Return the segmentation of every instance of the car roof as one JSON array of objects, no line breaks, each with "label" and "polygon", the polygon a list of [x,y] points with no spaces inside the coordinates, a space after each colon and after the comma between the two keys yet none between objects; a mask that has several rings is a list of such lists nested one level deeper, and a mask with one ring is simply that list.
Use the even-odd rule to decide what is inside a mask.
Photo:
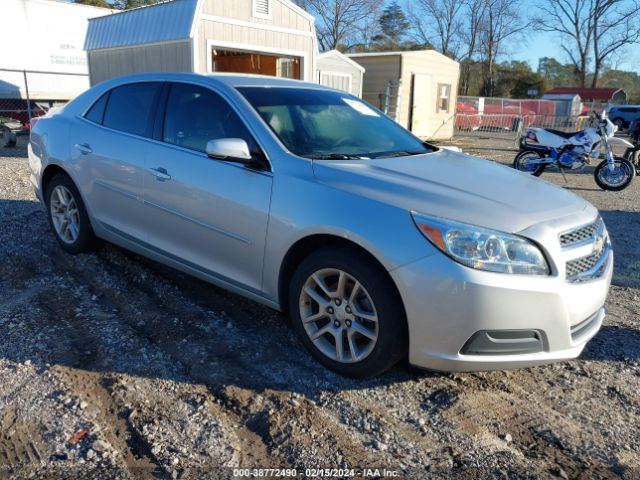
[{"label": "car roof", "polygon": [[77,97],[65,109],[65,114],[72,116],[80,114],[105,92],[119,86],[134,83],[156,81],[192,82],[222,89],[229,88],[234,89],[240,87],[277,87],[304,88],[328,91],[336,91],[319,84],[290,79],[259,75],[228,73],[201,74],[188,72],[154,72],[148,73],[125,75],[106,80],[94,86]]},{"label": "car roof", "polygon": [[610,108],[611,110],[615,109],[626,108],[640,108],[640,105],[638,104],[623,104],[621,105],[615,105]]},{"label": "car roof", "polygon": [[217,73],[205,74],[182,72],[155,72],[149,73],[127,75],[114,78],[105,82],[112,84],[110,87],[131,82],[150,81],[194,81],[201,82],[205,81],[214,84],[223,84],[232,87],[244,87],[248,86],[271,87],[279,87],[310,88],[328,90],[328,87],[323,86],[316,83],[312,83],[299,80],[289,79],[263,75],[230,73]]}]

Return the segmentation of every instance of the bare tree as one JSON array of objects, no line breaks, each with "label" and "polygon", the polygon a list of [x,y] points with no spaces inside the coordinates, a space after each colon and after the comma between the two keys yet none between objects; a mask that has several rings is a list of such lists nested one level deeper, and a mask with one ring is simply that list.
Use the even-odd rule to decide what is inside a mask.
[{"label": "bare tree", "polygon": [[494,88],[496,59],[506,51],[506,41],[514,39],[529,25],[521,14],[522,6],[519,0],[486,0],[485,11],[480,26],[480,46],[479,51],[483,66],[483,94],[489,96],[494,95]]},{"label": "bare tree", "polygon": [[614,53],[627,46],[638,42],[640,38],[640,20],[637,16],[640,12],[640,3],[636,1],[606,0],[595,0],[592,7],[593,11],[593,51],[594,69],[591,87],[597,87],[598,81],[603,65]]},{"label": "bare tree", "polygon": [[377,18],[382,4],[382,0],[295,0],[296,3],[316,17],[316,27],[321,50],[341,49],[346,50],[360,43],[358,38],[362,38],[363,30],[369,27],[371,18]]},{"label": "bare tree", "polygon": [[593,59],[594,71],[591,86],[596,87],[604,63],[615,52],[626,46],[637,42],[640,38],[640,23],[637,16],[640,11],[640,5],[637,0],[546,0],[539,7],[541,14],[537,16],[536,21],[544,31],[557,32],[563,40],[561,47],[567,54],[575,67],[580,86],[586,85],[589,64]]},{"label": "bare tree", "polygon": [[461,39],[460,35],[463,27],[462,18],[465,7],[465,2],[460,0],[419,0],[408,3],[408,12],[411,19],[417,40],[424,44],[432,44],[441,53],[454,59],[458,57]]},{"label": "bare tree", "polygon": [[549,32],[556,32],[564,40],[560,46],[567,54],[575,68],[578,79],[581,87],[585,87],[594,34],[594,19],[593,10],[594,0],[549,0],[538,6],[541,13],[535,17],[536,24],[543,30]]},{"label": "bare tree", "polygon": [[481,30],[484,23],[484,18],[487,5],[487,0],[462,0],[466,10],[463,14],[463,22],[460,29],[461,41],[463,48],[459,58],[461,62],[461,71],[460,92],[464,95],[468,95],[469,91],[471,72],[471,65],[476,54],[477,54]]}]

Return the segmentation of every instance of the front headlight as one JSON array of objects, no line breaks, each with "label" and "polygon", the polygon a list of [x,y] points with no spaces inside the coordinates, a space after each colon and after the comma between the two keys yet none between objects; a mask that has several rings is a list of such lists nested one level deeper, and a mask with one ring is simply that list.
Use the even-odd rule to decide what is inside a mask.
[{"label": "front headlight", "polygon": [[548,275],[550,271],[546,260],[540,249],[532,242],[522,237],[515,235],[436,217],[431,217],[412,212],[412,216],[418,228],[425,237],[443,252],[459,263],[472,268],[494,272],[503,273],[537,275]]}]

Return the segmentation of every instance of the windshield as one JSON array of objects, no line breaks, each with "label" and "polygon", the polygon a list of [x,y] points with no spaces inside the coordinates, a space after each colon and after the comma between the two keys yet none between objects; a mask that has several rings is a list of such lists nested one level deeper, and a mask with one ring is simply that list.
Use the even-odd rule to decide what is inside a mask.
[{"label": "windshield", "polygon": [[368,104],[346,93],[308,88],[266,87],[242,87],[238,89],[252,105],[286,147],[292,152],[302,157],[328,159],[367,158],[413,155],[431,152],[435,150],[420,140],[388,117]]}]

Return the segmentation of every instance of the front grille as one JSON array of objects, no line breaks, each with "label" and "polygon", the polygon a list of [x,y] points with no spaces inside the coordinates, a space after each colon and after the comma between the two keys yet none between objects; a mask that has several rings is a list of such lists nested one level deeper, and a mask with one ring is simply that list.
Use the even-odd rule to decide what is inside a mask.
[{"label": "front grille", "polygon": [[592,245],[592,254],[566,261],[566,280],[571,283],[579,283],[599,278],[603,273],[607,263],[604,261],[610,250],[610,246],[607,232],[604,223],[599,216],[594,222],[571,230],[564,233],[559,236],[562,251],[575,249],[589,245]]},{"label": "front grille", "polygon": [[603,223],[600,217],[596,221],[590,224],[565,233],[560,236],[560,243],[563,249],[574,247],[580,244],[593,240],[599,230],[602,223]]},{"label": "front grille", "polygon": [[597,253],[566,262],[566,278],[569,282],[576,283],[601,277],[606,264],[602,264],[599,269],[590,273],[589,275],[581,277],[580,275],[594,269],[603,256],[608,253],[609,249],[607,246]]}]

